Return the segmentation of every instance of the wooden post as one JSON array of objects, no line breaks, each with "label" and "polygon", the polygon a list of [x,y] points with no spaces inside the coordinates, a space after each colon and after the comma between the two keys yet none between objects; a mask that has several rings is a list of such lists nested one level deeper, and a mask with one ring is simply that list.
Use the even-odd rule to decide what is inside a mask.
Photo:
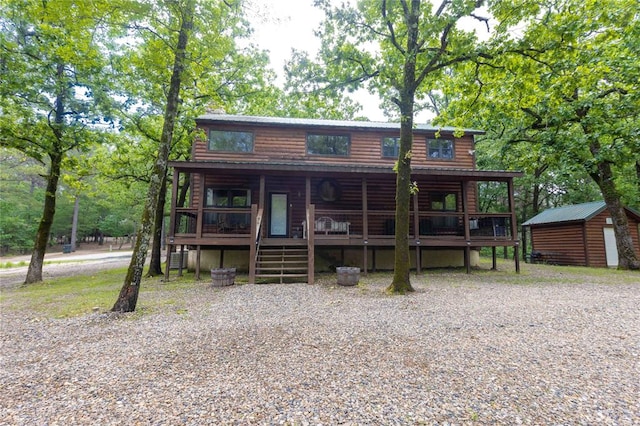
[{"label": "wooden post", "polygon": [[255,204],[251,204],[251,221],[250,240],[249,279],[249,284],[255,284],[256,269],[257,241],[257,218],[258,206]]},{"label": "wooden post", "polygon": [[259,199],[258,208],[263,210],[264,212],[266,193],[265,195],[266,182],[265,175],[260,175],[259,188]]},{"label": "wooden post", "polygon": [[494,246],[492,246],[492,270],[497,270],[497,264],[496,247]]},{"label": "wooden post", "polygon": [[461,184],[463,217],[464,236],[466,243],[464,255],[464,261],[466,269],[466,273],[471,274],[470,257],[471,246],[470,237],[469,213],[468,210],[469,206],[468,201],[468,182],[464,180]]},{"label": "wooden post", "polygon": [[181,243],[180,248],[179,264],[178,269],[178,275],[180,278],[183,274],[183,268],[182,263],[183,265],[184,251],[184,245],[182,244]]},{"label": "wooden post", "polygon": [[[308,258],[308,284],[314,284],[315,253],[315,227],[313,226],[315,219],[315,206],[312,204],[308,205],[306,222],[307,230]],[[307,183],[309,182],[309,178],[307,178]]]},{"label": "wooden post", "polygon": [[174,240],[176,225],[176,211],[178,188],[179,184],[180,172],[178,169],[175,169],[173,182],[172,185],[172,192],[170,216],[169,233],[167,239],[167,250],[166,254],[165,275],[165,281],[169,280],[171,254],[174,247]]},{"label": "wooden post", "polygon": [[200,266],[201,256],[201,245],[199,244],[197,245],[196,258],[195,277],[196,281],[200,279],[200,274],[201,270]]},{"label": "wooden post", "polygon": [[421,275],[421,255],[420,244],[421,244],[420,240],[419,219],[419,211],[418,194],[417,192],[413,194],[414,214],[414,240],[416,243],[416,273]]},{"label": "wooden post", "polygon": [[519,244],[517,230],[517,222],[515,208],[513,178],[508,179],[508,187],[509,207],[511,214],[511,239],[515,242],[514,249],[515,264],[516,272],[519,273],[519,263],[518,248]]},{"label": "wooden post", "polygon": [[363,273],[366,277],[368,268],[368,251],[367,247],[368,243],[368,207],[367,184],[367,180],[365,176],[362,180],[362,212],[363,234]]},{"label": "wooden post", "polygon": [[205,201],[206,203],[205,196],[205,177],[203,173],[199,173],[199,179],[200,185],[198,189],[199,197],[199,202],[197,208],[196,233],[196,237],[199,241],[202,237],[203,221],[204,223],[203,216],[203,212]]}]

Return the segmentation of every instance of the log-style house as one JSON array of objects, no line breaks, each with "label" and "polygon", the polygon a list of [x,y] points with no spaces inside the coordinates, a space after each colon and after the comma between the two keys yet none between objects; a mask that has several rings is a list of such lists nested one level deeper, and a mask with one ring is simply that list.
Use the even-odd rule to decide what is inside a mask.
[{"label": "log-style house", "polygon": [[[313,283],[315,271],[327,271],[337,266],[358,266],[363,272],[393,268],[396,174],[394,170],[399,144],[399,124],[357,121],[338,121],[207,114],[196,119],[202,136],[194,142],[191,161],[171,162],[173,178],[167,259],[188,249],[188,267],[194,269],[198,278],[202,268],[234,267],[248,272],[251,284],[263,278],[290,279]],[[518,243],[513,192],[513,178],[519,176],[518,172],[476,170],[473,139],[480,131],[416,125],[412,156],[412,178],[418,189],[412,198],[410,241],[413,268],[464,266],[468,269],[478,263],[478,248],[487,247],[495,247],[516,247],[515,266],[518,271]],[[477,182],[488,182],[502,188],[507,205],[504,213],[481,213],[477,206]]]}]

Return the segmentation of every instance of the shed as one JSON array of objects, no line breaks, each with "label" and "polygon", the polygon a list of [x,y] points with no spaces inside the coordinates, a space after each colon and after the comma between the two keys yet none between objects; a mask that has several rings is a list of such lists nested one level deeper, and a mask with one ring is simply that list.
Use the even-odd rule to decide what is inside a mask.
[{"label": "shed", "polygon": [[[618,255],[615,236],[612,221],[604,201],[591,202],[548,209],[530,219],[522,224],[523,230],[529,229],[532,246],[531,260],[554,264],[597,267],[616,267],[618,263]],[[625,208],[635,251],[640,257],[640,213],[630,208]]]}]

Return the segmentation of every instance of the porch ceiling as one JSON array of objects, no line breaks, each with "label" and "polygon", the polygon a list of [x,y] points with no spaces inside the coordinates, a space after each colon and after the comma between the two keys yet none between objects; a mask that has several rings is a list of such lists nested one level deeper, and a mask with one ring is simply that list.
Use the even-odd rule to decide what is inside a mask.
[{"label": "porch ceiling", "polygon": [[[271,174],[275,173],[282,174],[318,176],[335,175],[347,175],[386,176],[395,174],[392,166],[380,165],[345,164],[317,164],[305,162],[249,162],[227,161],[173,161],[168,164],[180,172],[203,173],[210,173],[216,171],[225,171],[229,173],[262,173]],[[441,178],[449,180],[470,181],[507,181],[513,178],[522,176],[523,172],[505,171],[491,171],[454,168],[435,168],[413,167],[411,174],[431,177],[435,179]]]}]

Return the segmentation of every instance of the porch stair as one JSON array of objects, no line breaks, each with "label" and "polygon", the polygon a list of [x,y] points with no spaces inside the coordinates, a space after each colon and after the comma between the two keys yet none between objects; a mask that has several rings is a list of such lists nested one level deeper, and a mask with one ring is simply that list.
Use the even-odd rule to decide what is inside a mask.
[{"label": "porch stair", "polygon": [[259,248],[256,265],[256,279],[262,281],[270,282],[277,281],[280,283],[296,281],[296,282],[307,281],[308,277],[308,250],[306,247],[294,246],[268,246]]}]

